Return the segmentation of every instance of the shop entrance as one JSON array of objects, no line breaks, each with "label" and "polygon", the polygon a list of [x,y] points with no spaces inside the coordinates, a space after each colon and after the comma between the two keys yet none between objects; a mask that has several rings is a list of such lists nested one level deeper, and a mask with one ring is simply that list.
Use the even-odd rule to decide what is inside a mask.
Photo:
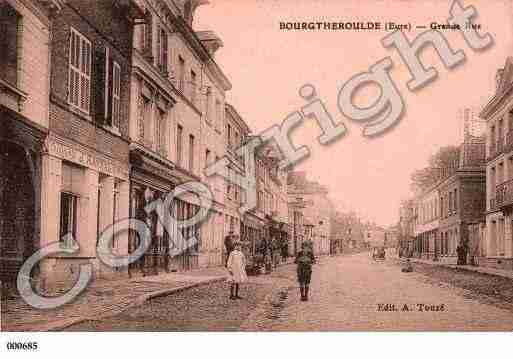
[{"label": "shop entrance", "polygon": [[33,253],[34,247],[35,215],[35,195],[30,164],[25,149],[20,145],[6,141],[0,141],[0,279],[8,288],[15,285],[17,274],[23,263]]}]

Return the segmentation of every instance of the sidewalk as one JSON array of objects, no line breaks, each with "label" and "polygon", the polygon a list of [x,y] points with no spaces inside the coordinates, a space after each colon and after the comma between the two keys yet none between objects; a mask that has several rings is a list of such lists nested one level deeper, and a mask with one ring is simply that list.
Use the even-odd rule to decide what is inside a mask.
[{"label": "sidewalk", "polygon": [[168,273],[155,276],[141,277],[130,279],[114,281],[102,281],[94,282],[73,302],[52,310],[42,310],[33,308],[28,305],[20,298],[2,301],[1,304],[0,331],[20,332],[31,331],[47,331],[63,329],[71,325],[90,319],[97,319],[117,314],[133,306],[137,306],[154,297],[166,295],[201,285],[224,280],[226,276],[226,270],[221,267],[195,270],[181,273]]},{"label": "sidewalk", "polygon": [[[506,278],[513,279],[513,271],[502,270],[486,267],[482,267],[466,265],[459,265],[436,262],[430,260],[415,258],[410,258],[411,263],[422,263],[424,264],[441,266],[449,268],[481,273],[491,275],[498,276]],[[394,260],[404,263],[406,259],[395,257],[394,256]]]}]

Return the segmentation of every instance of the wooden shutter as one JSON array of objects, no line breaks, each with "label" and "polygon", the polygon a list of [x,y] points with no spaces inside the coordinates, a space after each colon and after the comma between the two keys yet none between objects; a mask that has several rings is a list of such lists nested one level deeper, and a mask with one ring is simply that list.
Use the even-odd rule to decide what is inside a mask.
[{"label": "wooden shutter", "polygon": [[162,68],[164,72],[167,72],[168,70],[168,38],[167,34],[163,29],[162,32],[162,47],[163,51]]},{"label": "wooden shutter", "polygon": [[106,120],[109,126],[113,126],[113,100],[112,102],[113,94],[113,74],[114,62],[111,55],[109,57],[106,62],[108,66],[107,71],[108,76],[107,83],[106,92],[107,90],[106,98],[106,102],[107,106],[106,107],[107,113]]},{"label": "wooden shutter", "polygon": [[80,77],[80,94],[81,98],[80,103],[80,108],[89,114],[90,108],[90,93],[91,57],[91,45],[85,38],[81,38],[81,61],[80,68],[81,72]]},{"label": "wooden shutter", "polygon": [[113,62],[112,73],[112,127],[119,128],[121,113],[120,114],[121,106],[121,102],[120,104],[121,96],[121,70],[120,66],[117,62]]},{"label": "wooden shutter", "polygon": [[157,66],[161,71],[163,68],[162,60],[161,35],[161,28],[158,24],[157,26]]},{"label": "wooden shutter", "polygon": [[147,11],[145,15],[145,51],[147,55],[151,57],[153,55],[152,46],[153,24],[153,20],[152,15],[150,11]]},{"label": "wooden shutter", "polygon": [[95,85],[95,94],[94,98],[95,104],[95,117],[96,121],[99,125],[103,125],[105,122],[106,110],[105,112],[106,104],[106,79],[107,73],[106,64],[106,60],[108,57],[108,48],[98,49],[95,53],[95,77],[94,81]]}]

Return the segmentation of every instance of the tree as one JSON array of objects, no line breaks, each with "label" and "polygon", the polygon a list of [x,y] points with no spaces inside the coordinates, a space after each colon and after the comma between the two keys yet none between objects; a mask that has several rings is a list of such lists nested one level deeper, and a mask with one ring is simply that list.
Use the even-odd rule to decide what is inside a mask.
[{"label": "tree", "polygon": [[411,188],[415,194],[419,194],[425,191],[438,182],[444,174],[450,172],[452,169],[457,168],[458,164],[460,150],[458,146],[451,146],[442,147],[428,159],[429,166],[415,171],[411,174]]}]

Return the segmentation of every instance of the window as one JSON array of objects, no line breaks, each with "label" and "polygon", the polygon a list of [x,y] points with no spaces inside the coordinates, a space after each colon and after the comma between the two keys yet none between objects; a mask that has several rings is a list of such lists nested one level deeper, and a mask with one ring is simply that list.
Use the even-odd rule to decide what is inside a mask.
[{"label": "window", "polygon": [[503,143],[503,122],[504,122],[502,118],[498,121],[498,129],[497,127],[498,133],[498,143],[501,144]]},{"label": "window", "polygon": [[0,36],[0,53],[2,54],[0,57],[0,78],[14,86],[17,86],[18,62],[18,43],[20,39],[20,33],[21,17],[12,7],[5,3],[0,4],[0,29],[2,36]]},{"label": "window", "polygon": [[111,126],[119,130],[120,123],[121,113],[121,70],[120,66],[117,62],[113,62],[112,83],[112,105],[111,112],[112,110],[111,117]]},{"label": "window", "polygon": [[159,53],[158,62],[158,66],[161,71],[167,76],[168,68],[168,35],[165,29],[164,28],[160,28],[159,32],[158,45]]},{"label": "window", "polygon": [[[118,212],[119,204],[118,206],[119,196],[119,180],[115,178],[114,182],[113,197],[113,210],[112,217],[113,233],[117,233],[116,228],[115,228],[118,217]],[[117,247],[116,236],[115,234],[112,239],[111,245],[112,247],[113,248]]]},{"label": "window", "polygon": [[72,105],[87,113],[90,111],[90,94],[91,72],[91,43],[85,37],[71,27],[69,55],[69,70],[68,93],[68,102]]},{"label": "window", "polygon": [[183,92],[185,87],[185,61],[180,55],[179,58],[179,66],[178,71],[179,71],[178,75],[179,85],[178,83],[179,89],[179,90]]},{"label": "window", "polygon": [[157,151],[163,155],[166,155],[167,150],[166,135],[167,130],[166,121],[166,114],[163,110],[159,109],[157,109]]},{"label": "window", "polygon": [[68,244],[69,236],[76,240],[77,238],[78,201],[83,178],[83,168],[64,162],[62,163],[61,184],[60,209],[60,241],[64,244]]},{"label": "window", "polygon": [[144,55],[148,60],[153,61],[152,57],[153,57],[152,43],[153,37],[153,17],[150,11],[146,11],[145,16],[145,22],[143,28],[142,43],[142,47]]},{"label": "window", "polygon": [[177,128],[177,162],[178,166],[182,167],[182,158],[183,152],[182,154],[183,148],[183,130],[182,126],[178,125]]},{"label": "window", "polygon": [[235,131],[234,134],[234,147],[237,148],[240,146],[240,140],[239,135],[237,131]]},{"label": "window", "polygon": [[509,132],[513,132],[513,110],[510,110],[508,113],[508,130]]},{"label": "window", "polygon": [[144,96],[142,96],[142,128],[143,132],[142,134],[142,138],[147,142],[146,145],[150,145],[152,141],[151,118],[151,108],[152,108],[150,99],[149,99]]},{"label": "window", "polygon": [[71,235],[73,239],[76,239],[77,207],[77,196],[71,193],[61,192],[61,199],[60,232],[60,242],[64,244],[70,243],[68,236]]},{"label": "window", "polygon": [[216,130],[221,131],[222,127],[223,117],[223,113],[221,105],[221,102],[218,100],[216,100],[216,113],[215,126]]},{"label": "window", "polygon": [[205,112],[205,118],[208,123],[211,123],[212,121],[211,117],[212,115],[211,107],[212,105],[212,92],[210,88],[211,87],[207,87],[206,97]]},{"label": "window", "polygon": [[231,125],[229,124],[227,124],[227,135],[226,133],[227,140],[227,144],[229,149],[232,149],[231,132]]},{"label": "window", "polygon": [[190,98],[191,102],[195,103],[196,99],[197,83],[197,77],[195,72],[191,70],[191,79]]},{"label": "window", "polygon": [[189,135],[189,169],[191,173],[194,173],[194,143],[195,139],[193,135]]},{"label": "window", "polygon": [[206,149],[205,158],[205,167],[206,167],[210,164],[211,160],[211,151],[208,149]]},{"label": "window", "polygon": [[115,129],[119,129],[121,116],[121,68],[118,62],[114,61],[110,49],[107,47],[97,51],[95,55],[95,72],[94,81],[95,87],[93,93],[95,97],[95,108],[96,114],[99,124],[104,124]]},{"label": "window", "polygon": [[454,191],[454,212],[457,213],[458,209],[458,193],[456,188]]}]

